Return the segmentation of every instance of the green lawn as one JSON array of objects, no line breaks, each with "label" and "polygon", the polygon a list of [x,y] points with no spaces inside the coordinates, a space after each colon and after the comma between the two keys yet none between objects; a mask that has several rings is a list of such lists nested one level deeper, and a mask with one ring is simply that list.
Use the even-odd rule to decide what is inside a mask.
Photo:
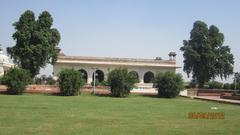
[{"label": "green lawn", "polygon": [[[119,134],[124,135],[131,134],[142,135],[140,134],[151,135],[205,135],[235,135],[240,134],[240,106],[211,102],[190,99],[179,97],[175,99],[164,99],[140,96],[141,95],[132,95],[127,98],[118,98],[94,96],[86,94],[79,96],[68,97],[27,94],[19,96],[9,95],[0,95],[0,135],[75,135],[84,134],[99,135],[104,134],[114,135]],[[212,120],[204,119],[188,119],[188,112],[211,112],[225,112],[225,120],[219,119]],[[211,107],[218,107],[218,110],[211,110]]]}]

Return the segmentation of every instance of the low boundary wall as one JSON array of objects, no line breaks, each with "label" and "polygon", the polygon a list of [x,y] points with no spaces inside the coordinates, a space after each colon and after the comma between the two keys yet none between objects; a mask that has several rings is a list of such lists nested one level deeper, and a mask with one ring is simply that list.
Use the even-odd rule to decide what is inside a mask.
[{"label": "low boundary wall", "polygon": [[[25,90],[24,92],[27,93],[47,93],[52,94],[61,92],[60,91],[59,87],[56,85],[28,85]],[[92,86],[87,85],[83,87],[82,86],[82,91],[85,92],[92,92],[93,90]],[[109,89],[109,87],[103,86],[96,86],[96,90],[99,91],[107,91],[105,90]],[[3,92],[7,90],[7,87],[4,85],[0,85],[0,91]]]},{"label": "low boundary wall", "polygon": [[216,89],[201,89],[196,88],[192,89],[187,89],[187,96],[217,96],[226,95],[230,96],[234,93],[239,91],[237,90],[232,90]]}]

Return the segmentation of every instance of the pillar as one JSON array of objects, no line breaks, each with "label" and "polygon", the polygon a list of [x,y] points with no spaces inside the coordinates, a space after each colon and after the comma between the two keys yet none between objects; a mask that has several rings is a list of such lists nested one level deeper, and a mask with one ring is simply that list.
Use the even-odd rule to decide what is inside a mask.
[{"label": "pillar", "polygon": [[86,69],[88,76],[87,80],[87,84],[91,84],[93,80],[92,78],[93,74],[93,73],[92,69]]},{"label": "pillar", "polygon": [[144,74],[145,72],[144,71],[140,71],[138,72],[139,76],[139,80],[140,82],[139,83],[143,84],[144,82]]}]

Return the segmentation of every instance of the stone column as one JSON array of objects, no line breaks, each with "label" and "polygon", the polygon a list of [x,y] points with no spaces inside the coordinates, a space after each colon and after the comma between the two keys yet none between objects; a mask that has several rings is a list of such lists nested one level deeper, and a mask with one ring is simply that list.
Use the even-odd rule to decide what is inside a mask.
[{"label": "stone column", "polygon": [[143,84],[144,82],[144,74],[145,72],[140,70],[138,73],[139,75],[139,80],[140,82],[138,83]]},{"label": "stone column", "polygon": [[86,69],[88,76],[87,80],[87,84],[91,84],[92,80],[93,81],[92,77],[93,73],[92,69]]},{"label": "stone column", "polygon": [[0,64],[0,76],[3,76],[4,75],[4,71],[3,64]]},{"label": "stone column", "polygon": [[107,68],[103,68],[103,70],[102,70],[104,74],[104,81],[107,81],[108,77],[108,72],[109,72]]}]

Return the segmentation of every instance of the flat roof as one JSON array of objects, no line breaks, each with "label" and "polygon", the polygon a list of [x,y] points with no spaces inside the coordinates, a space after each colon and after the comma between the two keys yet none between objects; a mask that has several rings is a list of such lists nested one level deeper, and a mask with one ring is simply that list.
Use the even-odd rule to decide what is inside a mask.
[{"label": "flat roof", "polygon": [[142,62],[159,63],[165,63],[174,64],[177,62],[174,60],[164,60],[154,59],[150,59],[134,58],[124,58],[108,57],[98,57],[82,56],[71,56],[59,55],[58,58],[58,60],[73,60],[75,61],[80,60],[97,61],[104,61],[121,62]]},{"label": "flat roof", "polygon": [[122,58],[104,57],[98,57],[80,56],[73,56],[59,55],[56,64],[87,64],[92,65],[94,64],[103,65],[128,66],[135,66],[154,67],[162,67],[177,68],[181,68],[176,65],[176,61],[174,60],[168,60],[150,59],[131,58]]}]

